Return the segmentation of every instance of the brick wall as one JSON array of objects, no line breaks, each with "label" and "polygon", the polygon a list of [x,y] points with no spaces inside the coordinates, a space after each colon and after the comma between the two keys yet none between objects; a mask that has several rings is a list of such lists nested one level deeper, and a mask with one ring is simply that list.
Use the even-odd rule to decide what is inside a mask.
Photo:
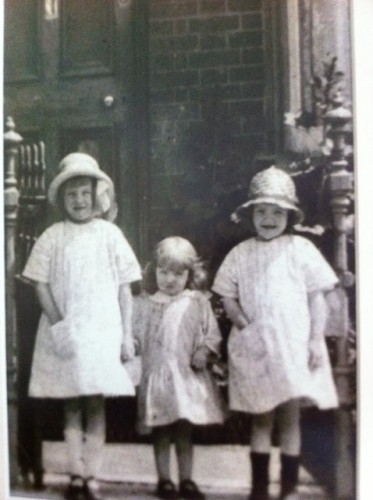
[{"label": "brick wall", "polygon": [[[253,157],[258,153],[265,151],[268,140],[265,123],[266,76],[264,41],[264,9],[261,0],[153,0],[149,3],[150,15],[150,96],[152,179],[152,231],[151,240],[155,241],[171,232],[184,232],[193,239],[193,223],[184,217],[182,225],[173,225],[169,215],[183,203],[175,186],[180,178],[196,177],[193,169],[212,167],[212,163],[225,165],[225,169],[231,169],[231,176],[223,172],[222,182],[242,183],[242,173],[249,175]],[[208,175],[204,180],[205,197],[211,196]],[[189,187],[193,192],[187,193],[194,198],[193,179],[189,179]],[[185,216],[193,218],[193,211]],[[191,226],[189,234],[186,226]]]}]

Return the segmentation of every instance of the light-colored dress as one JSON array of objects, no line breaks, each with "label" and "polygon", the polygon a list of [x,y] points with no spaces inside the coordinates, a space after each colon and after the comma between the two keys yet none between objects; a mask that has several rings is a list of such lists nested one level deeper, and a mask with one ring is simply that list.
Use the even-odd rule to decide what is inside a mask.
[{"label": "light-colored dress", "polygon": [[118,227],[111,223],[100,219],[95,219],[85,224],[77,224],[67,221],[57,223],[48,228],[36,242],[22,275],[36,282],[48,283],[54,300],[64,319],[51,327],[46,315],[42,314],[39,324],[33,358],[29,394],[34,397],[51,398],[62,398],[100,394],[110,396],[134,394],[133,384],[120,360],[120,348],[123,332],[118,293],[120,285],[141,279],[141,270],[133,251]]},{"label": "light-colored dress", "polygon": [[221,340],[220,332],[208,300],[201,292],[188,289],[173,297],[157,292],[151,296],[135,298],[134,307],[134,334],[140,343],[143,370],[139,388],[139,396],[138,401],[140,426],[147,427],[167,425],[183,418],[194,424],[210,424],[224,422],[223,402],[219,390],[208,369],[196,371],[191,366],[193,355],[200,346],[207,346],[212,353],[218,354]]},{"label": "light-colored dress", "polygon": [[234,247],[226,257],[217,273],[212,289],[221,296],[237,299],[242,309],[251,322],[247,328],[240,330],[233,326],[228,343],[229,371],[229,404],[231,409],[252,413],[262,413],[273,409],[280,404],[294,398],[301,398],[305,404],[314,404],[323,409],[337,407],[338,401],[325,341],[322,341],[323,364],[313,372],[308,368],[309,344],[311,321],[308,300],[308,293],[332,289],[338,281],[335,273],[315,246],[308,240],[300,236],[283,235],[269,241],[261,241],[256,238],[249,239]]}]

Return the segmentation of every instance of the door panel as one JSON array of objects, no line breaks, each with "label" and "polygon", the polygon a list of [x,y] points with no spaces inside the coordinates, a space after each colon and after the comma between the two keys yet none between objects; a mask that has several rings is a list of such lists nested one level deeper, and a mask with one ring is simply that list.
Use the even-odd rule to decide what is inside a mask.
[{"label": "door panel", "polygon": [[[112,74],[114,69],[114,44],[115,36],[114,29],[113,2],[91,2],[91,0],[63,1],[61,12],[61,74],[66,77],[73,76]],[[84,13],[84,22],[82,22],[82,13]]]},{"label": "door panel", "polygon": [[32,0],[28,1],[20,0],[5,0],[4,21],[5,28],[4,33],[4,42],[6,49],[4,55],[4,67],[5,65],[4,77],[5,83],[19,81],[30,81],[38,78],[40,73],[39,56],[39,52],[40,46],[38,38],[39,33],[38,26],[38,0]]},{"label": "door panel", "polygon": [[115,182],[118,201],[118,222],[138,252],[139,230],[137,204],[134,199],[139,195],[136,184],[137,174],[132,143],[134,126],[129,126],[129,107],[135,100],[136,90],[132,84],[136,71],[134,54],[136,21],[135,16],[136,0],[123,1],[115,0],[7,0],[5,6],[5,115],[12,115],[19,131],[37,130],[46,147],[47,184],[54,175],[59,161],[64,154],[87,147],[89,140],[92,153]]}]

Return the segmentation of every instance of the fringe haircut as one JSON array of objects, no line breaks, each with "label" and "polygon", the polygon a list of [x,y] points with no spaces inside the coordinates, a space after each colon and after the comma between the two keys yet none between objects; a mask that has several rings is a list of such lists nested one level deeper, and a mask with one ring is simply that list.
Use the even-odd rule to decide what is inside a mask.
[{"label": "fringe haircut", "polygon": [[206,270],[193,245],[187,240],[178,236],[172,236],[164,239],[157,244],[153,253],[152,260],[146,266],[144,272],[144,277],[143,286],[145,291],[151,294],[155,293],[158,289],[156,281],[156,276],[155,272],[157,267],[168,268],[175,270],[183,270],[187,269],[189,272],[186,288],[197,290],[206,290],[208,278]]}]

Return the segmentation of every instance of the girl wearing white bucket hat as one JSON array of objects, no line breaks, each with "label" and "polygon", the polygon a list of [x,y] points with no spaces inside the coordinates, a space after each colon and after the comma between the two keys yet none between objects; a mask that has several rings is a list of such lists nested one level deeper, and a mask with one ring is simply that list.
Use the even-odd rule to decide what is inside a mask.
[{"label": "girl wearing white bucket hat", "polygon": [[134,388],[123,362],[134,356],[131,327],[132,301],[129,283],[141,279],[140,266],[129,244],[117,226],[101,217],[113,218],[114,202],[114,187],[110,178],[102,171],[94,158],[84,153],[71,153],[61,161],[58,172],[48,189],[48,198],[51,204],[60,208],[64,215],[64,220],[49,227],[36,242],[22,275],[34,281],[42,312],[36,339],[29,390],[30,397],[65,399],[65,417],[64,435],[67,446],[71,478],[65,497],[72,500],[81,499],[94,500],[100,498],[97,477],[103,454],[105,434],[104,396],[134,395]]},{"label": "girl wearing white bucket hat", "polygon": [[248,201],[238,207],[234,215],[236,221],[249,216],[257,235],[240,243],[229,252],[217,273],[212,289],[222,297],[225,309],[233,324],[228,343],[229,363],[229,404],[231,409],[252,414],[251,454],[252,480],[251,500],[268,500],[269,468],[272,429],[275,413],[278,418],[281,455],[281,499],[296,500],[300,446],[300,428],[299,419],[301,403],[314,404],[321,409],[335,408],[338,403],[324,336],[326,313],[324,292],[333,289],[338,281],[334,272],[321,254],[309,240],[291,233],[290,227],[301,220],[302,213],[299,207],[294,183],[289,174],[273,166],[255,175],[250,185]]},{"label": "girl wearing white bucket hat", "polygon": [[94,180],[96,184],[94,192],[94,204],[92,216],[104,217],[106,220],[114,221],[116,213],[116,208],[113,184],[111,180],[100,168],[96,160],[87,154],[83,153],[70,153],[60,162],[57,175],[52,181],[48,190],[48,199],[50,204],[58,208],[66,214],[64,201],[61,197],[62,191],[60,189],[63,184],[70,179],[82,177],[88,177]]}]

